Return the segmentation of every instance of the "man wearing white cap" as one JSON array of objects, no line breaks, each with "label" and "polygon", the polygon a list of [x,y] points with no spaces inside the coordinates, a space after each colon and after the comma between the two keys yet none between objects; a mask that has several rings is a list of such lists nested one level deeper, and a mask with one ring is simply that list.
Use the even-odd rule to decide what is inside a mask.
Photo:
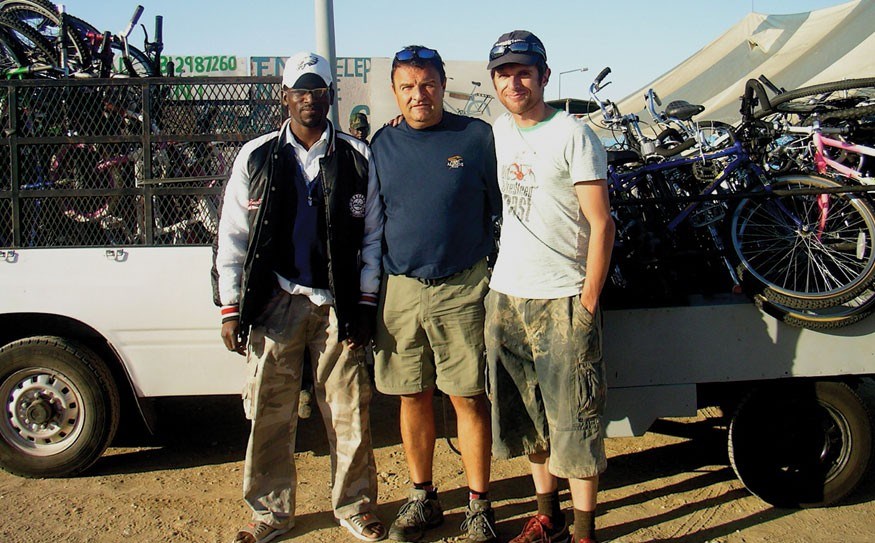
[{"label": "man wearing white cap", "polygon": [[241,148],[224,191],[213,273],[216,302],[222,309],[222,338],[227,348],[247,356],[247,381],[243,392],[244,408],[252,426],[244,466],[244,499],[253,511],[253,522],[235,536],[234,543],[266,543],[294,526],[296,483],[294,452],[304,352],[309,352],[316,398],[328,434],[332,469],[332,505],[336,519],[359,540],[376,541],[385,538],[386,530],[376,514],[377,483],[369,423],[370,385],[362,349],[373,333],[381,260],[382,214],[368,145],[335,129],[326,117],[335,95],[331,66],[323,57],[308,52],[289,57],[283,73],[282,103],[290,117],[279,130],[252,140]]}]

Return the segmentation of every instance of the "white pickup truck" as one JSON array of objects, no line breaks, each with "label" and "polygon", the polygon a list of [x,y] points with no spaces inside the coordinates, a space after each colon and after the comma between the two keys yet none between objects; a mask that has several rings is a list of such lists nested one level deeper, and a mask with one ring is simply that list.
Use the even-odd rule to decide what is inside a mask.
[{"label": "white pickup truck", "polygon": [[[242,358],[223,349],[210,284],[211,249],[205,246],[0,249],[0,394],[4,405],[0,427],[0,466],[15,474],[37,477],[66,476],[85,471],[109,447],[119,422],[121,405],[144,408],[144,399],[153,397],[238,394],[243,382]],[[855,388],[875,371],[875,318],[827,333],[786,326],[761,312],[744,298],[731,298],[690,306],[606,311],[606,355],[610,384],[607,428],[609,436],[642,435],[658,417],[694,415],[699,407],[719,405],[730,418],[728,437],[730,457],[740,479],[755,494],[774,505],[827,505],[851,493],[866,471],[872,448],[871,419]]]}]

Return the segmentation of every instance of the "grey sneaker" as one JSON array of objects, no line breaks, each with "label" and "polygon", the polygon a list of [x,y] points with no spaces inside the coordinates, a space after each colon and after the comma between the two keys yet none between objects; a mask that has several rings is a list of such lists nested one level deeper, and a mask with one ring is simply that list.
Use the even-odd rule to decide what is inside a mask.
[{"label": "grey sneaker", "polygon": [[426,529],[438,526],[443,523],[443,513],[440,501],[428,498],[425,490],[412,489],[408,500],[400,509],[389,531],[389,539],[402,542],[416,542],[421,539]]},{"label": "grey sneaker", "polygon": [[498,539],[495,526],[494,513],[488,500],[475,499],[470,501],[466,513],[466,517],[461,526],[462,530],[468,532],[465,541],[472,543],[496,543]]}]

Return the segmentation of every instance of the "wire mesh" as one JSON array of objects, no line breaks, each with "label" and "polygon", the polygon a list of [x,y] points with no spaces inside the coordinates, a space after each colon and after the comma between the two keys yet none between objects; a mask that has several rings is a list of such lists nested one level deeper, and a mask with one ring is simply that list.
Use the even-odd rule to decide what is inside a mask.
[{"label": "wire mesh", "polygon": [[9,81],[0,101],[0,123],[5,105],[14,104],[16,109],[5,117],[8,136],[0,146],[0,247],[60,247],[122,245],[210,245],[217,230],[220,193],[239,149],[248,140],[279,127],[285,113],[280,103],[280,87],[278,78],[163,79],[76,81]]}]

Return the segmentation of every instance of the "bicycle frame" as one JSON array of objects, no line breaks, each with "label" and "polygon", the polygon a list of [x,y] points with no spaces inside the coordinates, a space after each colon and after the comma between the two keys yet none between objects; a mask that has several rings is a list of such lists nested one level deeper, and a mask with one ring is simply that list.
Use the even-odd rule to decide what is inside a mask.
[{"label": "bicycle frame", "polygon": [[829,167],[842,175],[860,182],[864,184],[875,184],[875,179],[863,176],[862,172],[842,164],[839,162],[830,158],[828,154],[824,152],[825,147],[835,148],[845,151],[867,156],[875,157],[875,149],[862,145],[855,144],[824,136],[822,133],[823,128],[812,129],[812,140],[815,150],[814,157],[814,161],[817,172],[823,174],[828,173]]},{"label": "bicycle frame", "polygon": [[[724,168],[722,172],[697,195],[702,197],[711,195],[732,175],[744,167],[749,168],[759,179],[763,179],[763,171],[750,160],[741,142],[737,142],[732,146],[722,150],[689,157],[683,157],[656,163],[646,164],[641,168],[628,172],[618,172],[614,166],[609,166],[609,188],[612,194],[619,191],[629,191],[647,181],[647,173],[659,172],[691,165],[700,162],[719,159],[727,156],[736,155]],[[702,202],[692,201],[683,210],[668,223],[667,228],[673,232]]]}]

